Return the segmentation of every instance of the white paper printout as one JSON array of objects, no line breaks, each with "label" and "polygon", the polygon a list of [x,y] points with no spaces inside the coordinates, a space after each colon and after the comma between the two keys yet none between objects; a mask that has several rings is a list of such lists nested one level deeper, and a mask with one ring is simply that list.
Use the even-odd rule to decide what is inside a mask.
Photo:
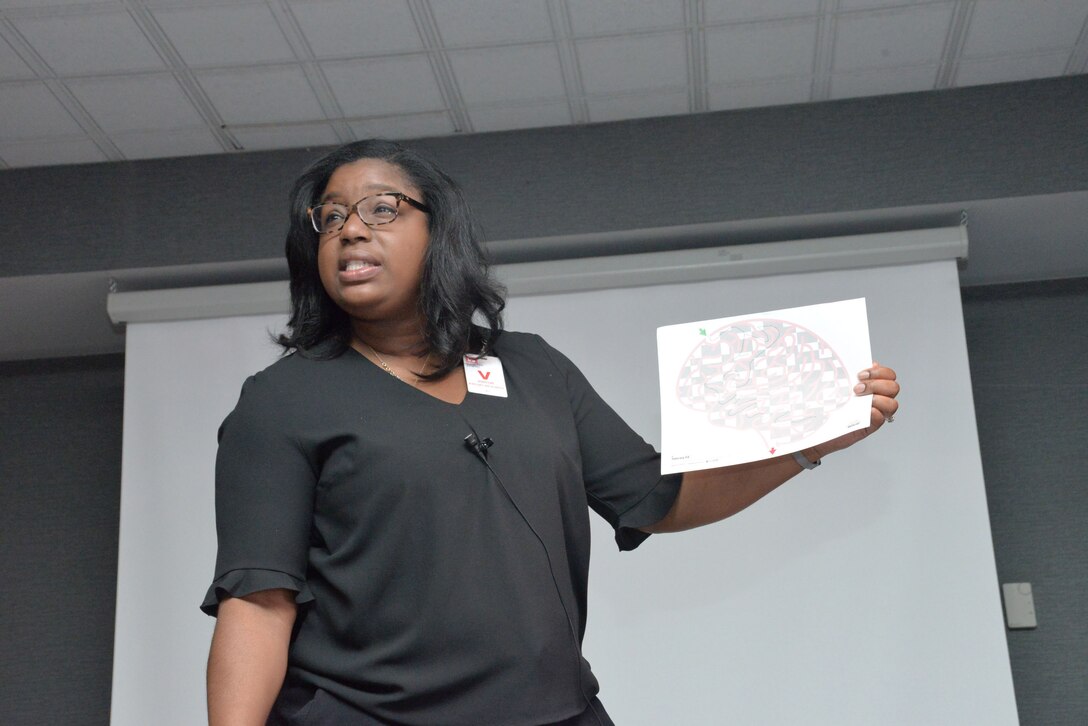
[{"label": "white paper printout", "polygon": [[657,331],[662,421],[662,474],[676,473],[762,460],[810,447],[869,424],[871,397],[854,394],[858,373],[872,365],[865,299],[858,299],[660,327]]}]

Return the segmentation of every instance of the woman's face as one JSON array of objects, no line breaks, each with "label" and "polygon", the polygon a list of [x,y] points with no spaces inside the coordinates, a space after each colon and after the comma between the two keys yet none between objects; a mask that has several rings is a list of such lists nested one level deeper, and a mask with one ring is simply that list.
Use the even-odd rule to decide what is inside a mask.
[{"label": "woman's face", "polygon": [[[335,303],[354,319],[387,322],[419,318],[418,301],[423,262],[429,238],[427,214],[402,201],[396,220],[369,228],[353,210],[340,231],[319,236],[318,271],[325,290]],[[420,192],[397,166],[378,159],[363,159],[340,166],[331,176],[319,202],[335,202],[350,206],[365,197],[384,192],[399,192],[424,203]]]}]

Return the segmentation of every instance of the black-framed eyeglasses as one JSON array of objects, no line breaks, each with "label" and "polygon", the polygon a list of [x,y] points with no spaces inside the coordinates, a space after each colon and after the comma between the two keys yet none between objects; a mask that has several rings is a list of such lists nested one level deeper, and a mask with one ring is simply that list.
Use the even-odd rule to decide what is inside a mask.
[{"label": "black-framed eyeglasses", "polygon": [[322,235],[338,232],[342,229],[352,211],[357,213],[361,221],[369,227],[373,227],[393,222],[399,216],[399,204],[403,201],[428,214],[431,210],[424,204],[402,193],[391,191],[365,197],[351,205],[329,202],[316,205],[307,211],[313,227],[317,233]]}]

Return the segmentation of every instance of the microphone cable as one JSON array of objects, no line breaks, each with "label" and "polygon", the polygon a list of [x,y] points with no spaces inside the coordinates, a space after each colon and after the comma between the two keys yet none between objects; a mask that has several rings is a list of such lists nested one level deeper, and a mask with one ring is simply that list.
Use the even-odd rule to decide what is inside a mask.
[{"label": "microphone cable", "polygon": [[480,439],[474,429],[463,440],[466,447],[476,455],[492,475],[502,491],[536,539],[544,551],[552,583],[562,608],[575,648],[579,689],[588,707],[592,712],[599,726],[605,726],[591,699],[585,692],[581,678],[583,658],[577,632],[557,581],[551,556],[545,542],[510,493],[501,477],[488,461],[487,450],[495,444],[491,438]]}]

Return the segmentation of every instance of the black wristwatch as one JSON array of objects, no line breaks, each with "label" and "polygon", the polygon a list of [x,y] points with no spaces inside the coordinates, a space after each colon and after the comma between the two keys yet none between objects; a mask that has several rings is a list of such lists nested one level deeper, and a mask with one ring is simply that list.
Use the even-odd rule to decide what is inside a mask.
[{"label": "black wristwatch", "polygon": [[811,461],[803,454],[799,451],[795,451],[792,455],[796,462],[806,470],[811,470],[817,468],[822,463],[821,460]]}]

